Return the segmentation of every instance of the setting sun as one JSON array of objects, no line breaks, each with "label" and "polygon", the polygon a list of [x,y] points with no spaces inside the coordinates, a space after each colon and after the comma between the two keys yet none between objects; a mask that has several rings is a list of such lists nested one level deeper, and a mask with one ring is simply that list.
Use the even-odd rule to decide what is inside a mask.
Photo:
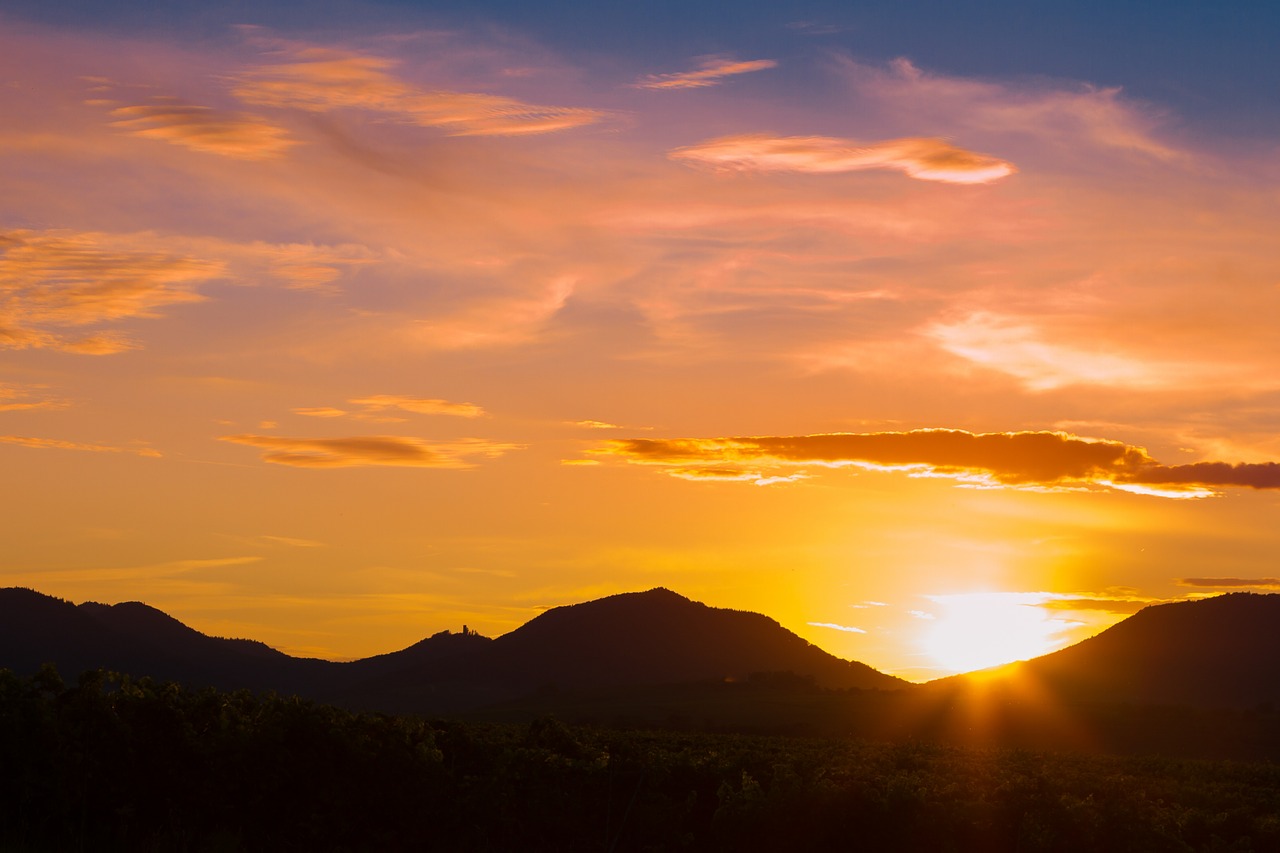
[{"label": "setting sun", "polygon": [[1050,616],[1040,605],[1047,596],[1030,593],[983,592],[929,597],[938,607],[940,614],[920,614],[932,618],[921,639],[922,648],[940,668],[955,672],[966,672],[1039,656],[1054,650],[1063,643],[1062,633],[1078,624]]}]

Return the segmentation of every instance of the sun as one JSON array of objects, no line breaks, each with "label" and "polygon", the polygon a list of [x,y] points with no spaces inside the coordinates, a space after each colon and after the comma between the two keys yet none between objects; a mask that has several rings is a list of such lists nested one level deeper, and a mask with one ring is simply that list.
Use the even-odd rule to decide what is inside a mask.
[{"label": "sun", "polygon": [[1038,656],[1054,650],[1061,644],[1061,635],[1074,624],[1052,616],[1041,606],[1050,596],[1041,593],[983,592],[961,594],[928,596],[939,612],[919,614],[930,621],[919,642],[923,650],[939,667],[953,673],[966,672]]}]

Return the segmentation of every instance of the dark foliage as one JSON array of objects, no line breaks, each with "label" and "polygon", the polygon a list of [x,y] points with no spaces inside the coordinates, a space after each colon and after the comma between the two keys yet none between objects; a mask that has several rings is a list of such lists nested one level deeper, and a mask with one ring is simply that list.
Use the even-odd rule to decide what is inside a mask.
[{"label": "dark foliage", "polygon": [[662,850],[1200,851],[1280,849],[1280,769],[1274,765],[1111,757],[828,739],[624,731],[569,727],[550,717],[517,726],[360,714],[281,696],[185,690],[173,685],[88,671],[69,687],[48,667],[29,679],[0,670],[0,850],[212,851],[231,850],[555,850],[559,851]]}]

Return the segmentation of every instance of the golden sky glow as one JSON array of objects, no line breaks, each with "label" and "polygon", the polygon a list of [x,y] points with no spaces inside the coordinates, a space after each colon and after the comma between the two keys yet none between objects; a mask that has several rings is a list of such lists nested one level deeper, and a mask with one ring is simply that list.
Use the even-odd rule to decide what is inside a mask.
[{"label": "golden sky glow", "polygon": [[717,606],[763,611],[828,651],[916,680],[1038,654],[1092,634],[1147,603],[1242,588],[1275,589],[1280,507],[1280,192],[1272,138],[1227,131],[1222,123],[1078,71],[966,72],[950,53],[882,57],[856,28],[774,25],[756,39],[660,55],[574,50],[542,33],[405,14],[336,20],[296,29],[248,20],[146,29],[0,13],[0,463],[1,581],[77,600],[144,600],[209,633],[257,638],[290,652],[340,658],[387,652],[462,623],[495,636],[552,606],[659,585]]}]

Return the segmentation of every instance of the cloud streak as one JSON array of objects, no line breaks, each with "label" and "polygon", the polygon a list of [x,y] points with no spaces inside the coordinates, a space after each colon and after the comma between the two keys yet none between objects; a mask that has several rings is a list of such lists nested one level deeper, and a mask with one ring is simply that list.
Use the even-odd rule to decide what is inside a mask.
[{"label": "cloud streak", "polygon": [[390,409],[396,409],[417,414],[442,415],[470,418],[476,418],[485,415],[484,409],[472,403],[459,403],[437,398],[424,398],[396,395],[373,395],[348,401],[353,404],[363,406],[367,412],[378,412]]},{"label": "cloud streak", "polygon": [[264,160],[278,157],[298,142],[290,138],[287,131],[261,117],[244,113],[229,113],[186,102],[174,97],[154,97],[151,103],[121,106],[111,110],[113,126],[137,136],[160,140],[196,151],[247,160]]},{"label": "cloud streak", "polygon": [[725,57],[711,57],[702,62],[696,70],[657,75],[646,75],[632,85],[638,88],[663,90],[675,89],[702,88],[717,85],[726,77],[770,69],[777,66],[777,61],[765,59],[759,60],[740,61]]},{"label": "cloud streak", "polygon": [[859,96],[894,114],[975,133],[1015,133],[1038,137],[1054,145],[1071,148],[1123,150],[1170,162],[1184,155],[1157,139],[1155,133],[1161,117],[1122,98],[1121,89],[1089,86],[1049,88],[1008,84],[928,73],[902,57],[881,68],[846,58],[837,64]]},{"label": "cloud streak", "polygon": [[1270,577],[1247,578],[1233,577],[1188,577],[1178,579],[1176,583],[1185,586],[1208,588],[1280,588],[1280,578]]},{"label": "cloud streak", "polygon": [[70,404],[67,400],[49,397],[44,394],[45,386],[22,386],[0,383],[0,412],[28,411],[33,410],[67,408]]},{"label": "cloud streak", "polygon": [[691,471],[724,479],[761,479],[758,475],[749,478],[746,470],[734,471],[733,465],[773,466],[779,469],[795,466],[846,467],[903,472],[912,476],[954,478],[972,486],[1041,489],[1107,488],[1166,497],[1205,497],[1223,487],[1280,488],[1280,463],[1232,463],[1212,462],[1165,466],[1153,459],[1145,449],[1111,440],[1085,438],[1060,432],[973,433],[960,430],[928,429],[903,432],[889,432],[691,439],[621,439],[607,441],[594,450],[596,454],[664,468],[672,476],[688,478]]},{"label": "cloud streak", "polygon": [[0,349],[50,349],[103,356],[139,347],[119,329],[99,328],[122,321],[162,318],[164,308],[207,300],[198,289],[217,280],[238,283],[275,282],[294,289],[324,289],[348,267],[372,262],[371,253],[359,246],[319,246],[308,244],[235,243],[212,238],[164,236],[149,232],[127,234],[63,230],[0,230]]},{"label": "cloud streak", "polygon": [[379,466],[460,469],[474,467],[473,457],[494,458],[514,450],[522,449],[523,445],[494,442],[481,439],[462,439],[451,442],[430,442],[420,438],[396,436],[361,436],[330,438],[298,438],[245,434],[220,437],[224,441],[255,447],[264,451],[260,457],[266,462],[303,468],[334,468]]},{"label": "cloud streak", "polygon": [[809,626],[828,628],[842,632],[864,634],[868,632],[864,629],[852,626],[846,626],[835,623],[821,622],[815,622],[811,621],[807,623]]},{"label": "cloud streak", "polygon": [[158,458],[162,456],[160,452],[148,447],[131,448],[76,442],[65,440],[39,437],[12,435],[0,435],[0,442],[8,443],[36,449],[52,449],[115,453],[130,453],[145,457]]},{"label": "cloud streak", "polygon": [[780,137],[767,134],[745,134],[717,138],[671,151],[668,157],[688,164],[705,166],[720,171],[760,172],[789,172],[829,174],[876,169],[899,171],[914,179],[966,184],[990,183],[1015,172],[1013,165],[999,158],[962,149],[942,139],[910,137],[863,144],[849,139],[819,136]]},{"label": "cloud streak", "polygon": [[110,354],[135,346],[114,332],[81,335],[71,334],[60,330],[94,326],[129,318],[156,318],[163,307],[204,300],[195,290],[196,286],[224,275],[224,263],[140,245],[139,240],[98,233],[12,231],[0,234],[0,349],[48,348],[94,354]]},{"label": "cloud streak", "polygon": [[244,102],[258,106],[294,109],[317,113],[351,108],[374,113],[408,124],[438,128],[456,136],[493,136],[539,134],[581,127],[601,121],[606,114],[594,109],[529,104],[515,99],[491,94],[423,90],[388,73],[395,63],[388,59],[316,47],[302,47],[291,50],[295,61],[257,67],[234,77],[234,94]]}]

